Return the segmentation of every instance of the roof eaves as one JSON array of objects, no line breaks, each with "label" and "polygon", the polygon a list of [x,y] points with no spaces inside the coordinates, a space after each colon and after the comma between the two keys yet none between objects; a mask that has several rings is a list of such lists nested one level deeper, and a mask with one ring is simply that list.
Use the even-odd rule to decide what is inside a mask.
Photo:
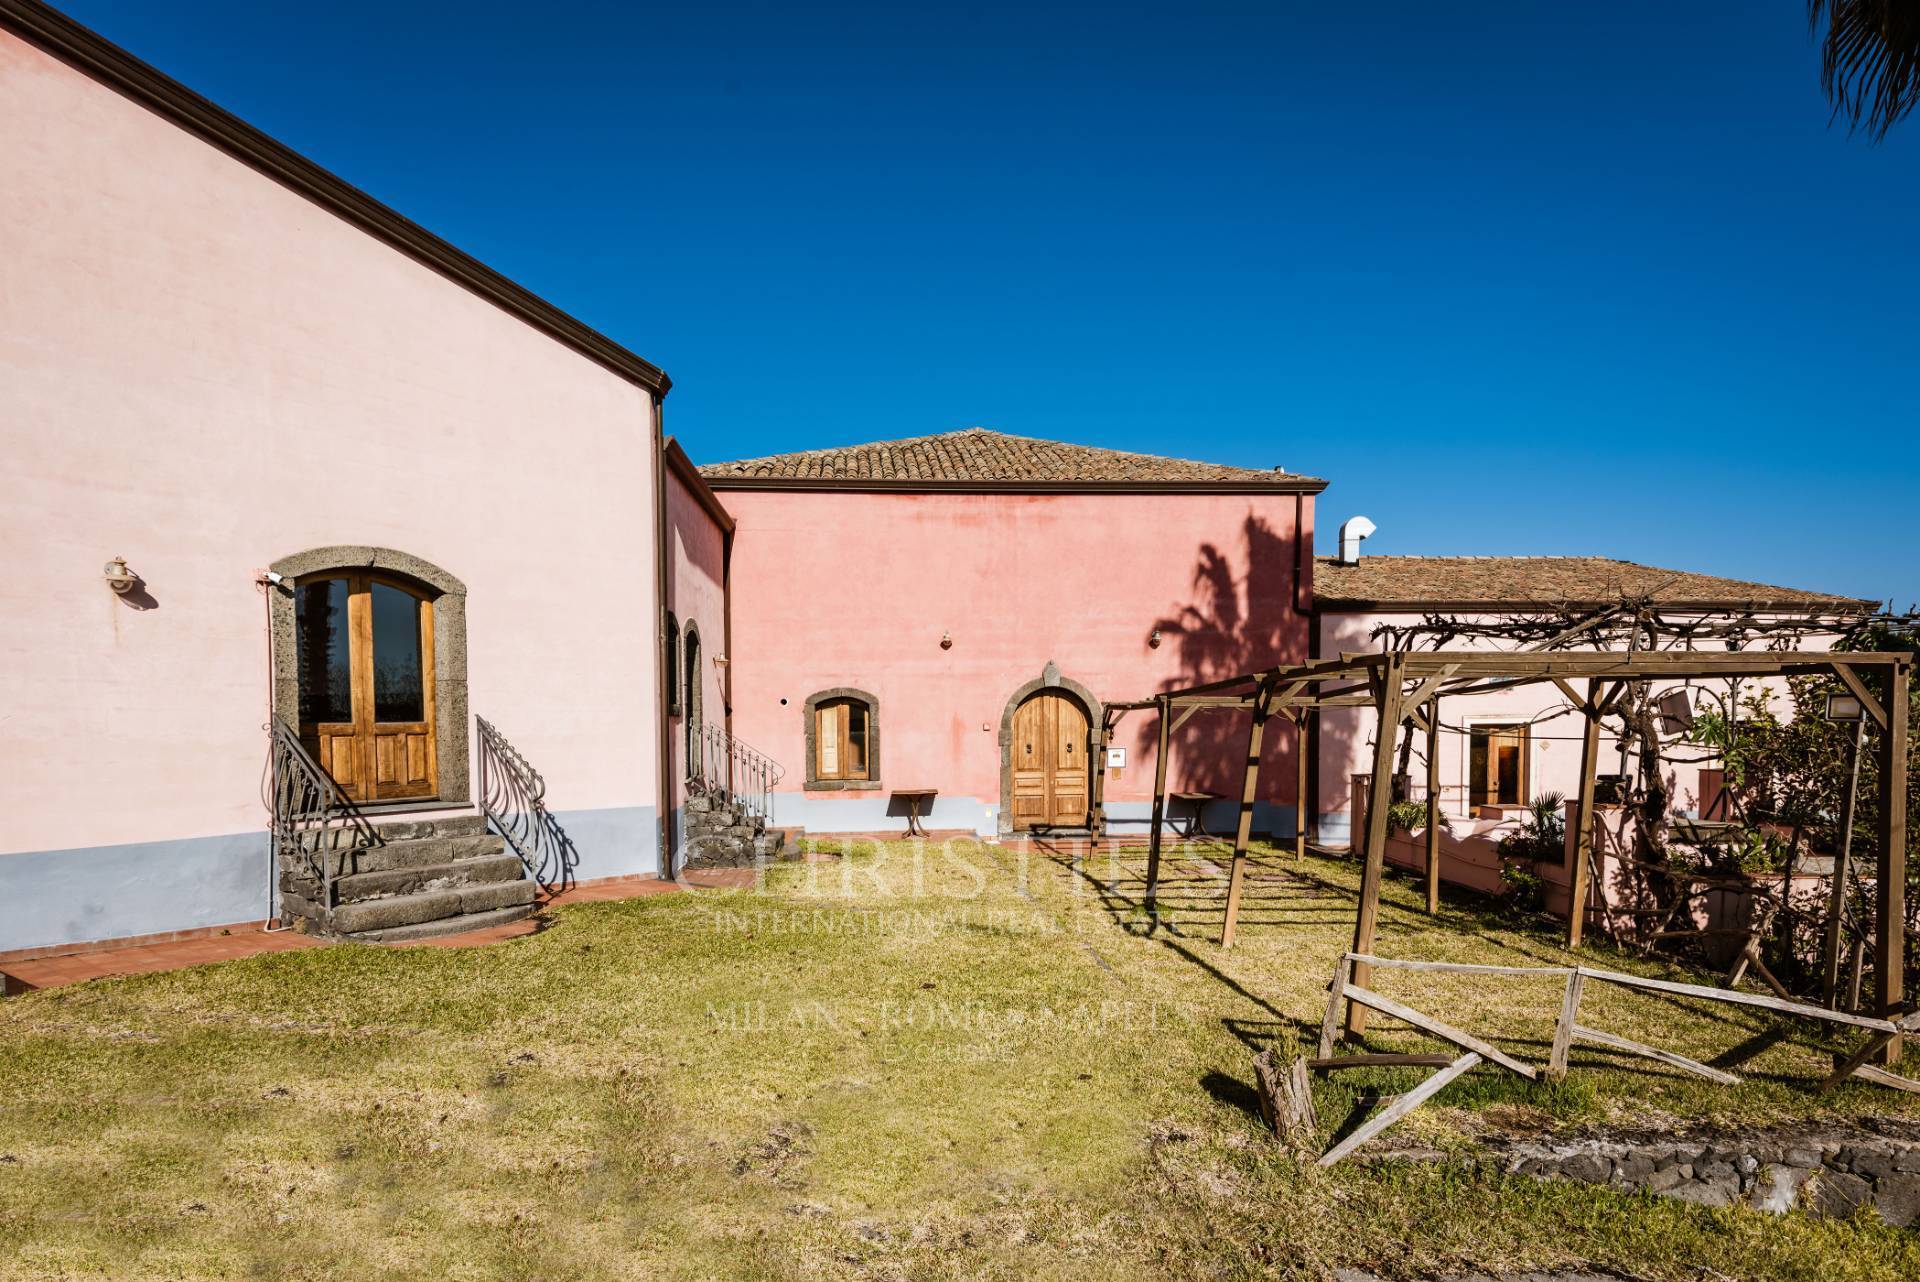
[{"label": "roof eaves", "polygon": [[1318,494],[1328,486],[1327,480],[1290,474],[1269,479],[1231,480],[962,480],[831,476],[790,477],[761,474],[730,474],[703,469],[701,475],[715,491],[738,490],[834,491],[845,492],[1065,493],[1086,492],[1125,493],[1279,493]]},{"label": "roof eaves", "polygon": [[[1391,599],[1315,593],[1315,611],[1350,611],[1407,612],[1442,611],[1465,612],[1594,610],[1622,604],[1620,599],[1445,599],[1441,598]],[[1654,601],[1652,605],[1672,611],[1699,610],[1740,610],[1758,613],[1801,613],[1814,608],[1841,614],[1871,614],[1879,609],[1879,602],[1843,597],[1814,597],[1794,599],[1697,599]]]},{"label": "roof eaves", "polygon": [[675,437],[668,436],[662,450],[670,473],[686,487],[689,492],[725,533],[731,534],[735,528],[735,521],[679,444]]}]

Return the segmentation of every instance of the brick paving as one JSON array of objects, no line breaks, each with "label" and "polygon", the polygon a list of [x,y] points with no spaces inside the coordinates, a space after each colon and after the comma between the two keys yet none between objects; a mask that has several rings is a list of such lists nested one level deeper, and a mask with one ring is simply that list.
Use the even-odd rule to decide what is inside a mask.
[{"label": "brick paving", "polygon": [[220,935],[7,962],[1,969],[6,994],[84,982],[95,979],[165,971],[273,952],[281,952],[321,946],[325,941],[291,931],[269,932],[255,929]]},{"label": "brick paving", "polygon": [[[260,929],[237,929],[230,933],[44,956],[0,964],[5,994],[85,982],[96,979],[159,972],[271,953],[326,946],[329,941],[291,931],[268,932]],[[545,905],[621,900],[677,891],[680,885],[654,877],[609,878],[573,888],[541,901]],[[536,917],[460,934],[394,946],[457,948],[483,945],[537,933],[545,924]],[[743,888],[753,885],[753,870],[749,868],[690,874],[686,880],[700,886]]]}]

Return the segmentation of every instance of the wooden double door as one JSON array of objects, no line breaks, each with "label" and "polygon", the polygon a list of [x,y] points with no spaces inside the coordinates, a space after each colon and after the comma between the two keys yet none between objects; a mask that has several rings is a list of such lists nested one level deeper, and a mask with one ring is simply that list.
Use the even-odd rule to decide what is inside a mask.
[{"label": "wooden double door", "polygon": [[1011,763],[1012,769],[1012,827],[1016,830],[1050,827],[1076,827],[1086,824],[1089,815],[1090,739],[1088,714],[1074,698],[1058,690],[1043,690],[1032,695],[1017,708],[1012,719]]},{"label": "wooden double door", "polygon": [[295,648],[299,684],[300,736],[310,752],[348,796],[357,801],[429,798],[437,793],[434,687],[433,609],[425,592],[403,580],[373,573],[317,575],[300,582],[295,589]]}]

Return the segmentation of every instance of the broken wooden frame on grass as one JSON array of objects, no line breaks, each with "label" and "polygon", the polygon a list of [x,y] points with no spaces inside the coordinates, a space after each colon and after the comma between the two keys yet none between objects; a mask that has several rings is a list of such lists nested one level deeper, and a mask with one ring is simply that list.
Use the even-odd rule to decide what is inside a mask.
[{"label": "broken wooden frame on grass", "polygon": [[[1920,1011],[1906,1011],[1893,1018],[1864,1015],[1782,998],[1585,967],[1527,967],[1392,959],[1349,951],[1336,963],[1315,1060],[1297,1059],[1295,1072],[1382,1066],[1432,1066],[1440,1070],[1373,1117],[1317,1159],[1322,1166],[1334,1164],[1406,1116],[1450,1082],[1482,1062],[1492,1062],[1531,1081],[1540,1072],[1480,1038],[1352,982],[1359,966],[1529,979],[1560,977],[1565,982],[1546,1072],[1552,1078],[1566,1075],[1572,1042],[1579,1041],[1652,1059],[1723,1085],[1739,1084],[1738,1076],[1677,1053],[1579,1024],[1577,1016],[1587,982],[1759,1008],[1809,1019],[1865,1029],[1874,1035],[1837,1066],[1818,1088],[1824,1092],[1852,1078],[1919,1094],[1920,1083],[1868,1064],[1908,1036],[1920,1036]],[[1335,1055],[1343,1013],[1357,1004],[1397,1019],[1460,1049],[1458,1058],[1413,1054]],[[1263,1106],[1268,1082],[1262,1075]]]},{"label": "broken wooden frame on grass", "polygon": [[[1766,651],[1715,653],[1688,651],[1617,652],[1495,651],[1366,652],[1272,668],[1162,693],[1149,700],[1108,705],[1111,720],[1135,709],[1157,708],[1161,723],[1145,895],[1150,912],[1157,893],[1172,730],[1199,709],[1248,709],[1249,739],[1220,945],[1231,948],[1235,938],[1265,722],[1277,712],[1296,724],[1299,811],[1304,818],[1309,747],[1304,731],[1308,714],[1329,707],[1373,707],[1377,717],[1353,954],[1370,956],[1376,935],[1395,754],[1403,720],[1436,735],[1440,700],[1551,682],[1568,696],[1585,718],[1572,857],[1568,945],[1582,944],[1589,902],[1599,892],[1593,821],[1600,725],[1636,681],[1833,674],[1859,699],[1867,715],[1880,727],[1878,900],[1874,932],[1875,1009],[1887,1017],[1901,1009],[1905,954],[1906,810],[1905,769],[1912,656],[1901,652]],[[1438,909],[1439,855],[1436,789],[1430,786],[1425,875],[1428,910]],[[1364,1031],[1367,1005],[1348,1002],[1345,1027],[1351,1035]],[[1102,822],[1100,786],[1096,780],[1095,832]],[[1353,979],[1364,989],[1367,963],[1357,963]],[[1878,677],[1879,695],[1869,686],[1868,676]],[[1897,1054],[1897,1037],[1884,1050]]]}]

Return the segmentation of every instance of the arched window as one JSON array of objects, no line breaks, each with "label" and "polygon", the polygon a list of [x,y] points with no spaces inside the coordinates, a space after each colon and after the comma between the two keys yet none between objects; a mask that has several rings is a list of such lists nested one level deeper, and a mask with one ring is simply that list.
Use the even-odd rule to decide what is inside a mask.
[{"label": "arched window", "polygon": [[695,780],[701,777],[703,764],[702,755],[703,703],[700,636],[696,625],[690,621],[686,626],[682,653],[684,668],[684,696],[681,702],[685,717],[684,728],[688,777]]},{"label": "arched window", "polygon": [[822,790],[878,789],[881,785],[877,699],[863,691],[845,687],[822,691],[810,697],[804,705],[806,756],[806,788]]},{"label": "arched window", "polygon": [[680,638],[678,622],[673,611],[667,610],[665,618],[665,683],[667,716],[679,716],[682,711],[680,692]]}]

